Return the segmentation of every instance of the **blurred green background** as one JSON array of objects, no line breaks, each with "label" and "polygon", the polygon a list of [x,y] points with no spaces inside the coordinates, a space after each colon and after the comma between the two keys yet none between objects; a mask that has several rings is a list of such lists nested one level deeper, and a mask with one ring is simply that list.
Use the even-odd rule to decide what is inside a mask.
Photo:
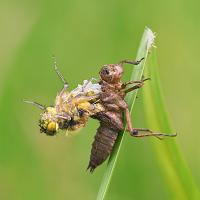
[{"label": "blurred green background", "polygon": [[[92,175],[86,171],[91,145],[98,123],[91,119],[86,127],[73,137],[66,137],[64,133],[57,137],[49,137],[39,133],[38,122],[40,111],[31,105],[27,105],[22,102],[23,98],[34,100],[47,105],[53,104],[55,96],[62,86],[52,67],[52,54],[56,55],[59,67],[70,84],[71,89],[75,87],[85,79],[97,77],[100,66],[107,63],[115,63],[125,58],[134,59],[145,26],[149,26],[154,31],[158,33],[156,42],[161,79],[168,109],[173,126],[179,134],[176,140],[181,145],[181,151],[198,186],[200,186],[199,126],[200,98],[199,88],[200,81],[199,76],[200,70],[198,57],[200,37],[199,14],[200,1],[194,0],[189,1],[177,0],[162,1],[126,0],[122,1],[116,0],[105,1],[79,0],[54,1],[20,0],[5,1],[1,0],[0,5],[0,65],[1,69],[0,78],[0,121],[1,125],[0,144],[0,199],[9,200],[28,200],[82,199],[95,200],[106,165],[99,167]],[[152,144],[153,138],[143,139],[134,139],[127,134],[125,138],[107,197],[108,200],[133,199],[171,199],[171,195],[162,173]],[[142,100],[139,96],[133,115],[135,127],[145,126],[141,106]],[[129,80],[131,67],[126,66],[124,79]]]}]

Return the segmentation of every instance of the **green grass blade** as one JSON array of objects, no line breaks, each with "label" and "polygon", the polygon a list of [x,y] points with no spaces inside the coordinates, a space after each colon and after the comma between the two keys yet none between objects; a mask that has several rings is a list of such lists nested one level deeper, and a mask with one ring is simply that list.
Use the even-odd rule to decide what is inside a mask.
[{"label": "green grass blade", "polygon": [[[155,148],[159,163],[167,184],[171,192],[172,199],[182,199],[180,200],[189,199],[200,199],[199,193],[198,189],[190,172],[185,161],[180,153],[180,149],[174,138],[165,138],[165,141],[152,141]],[[164,105],[162,92],[161,92],[159,76],[157,67],[156,56],[156,49],[152,49],[152,51],[148,59],[147,64],[148,66],[145,70],[145,77],[149,77],[152,79],[145,86],[143,91],[144,97],[144,108],[146,116],[146,120],[149,128],[163,132],[168,133],[172,133],[174,132],[170,125],[169,118]]]},{"label": "green grass blade", "polygon": [[[118,138],[116,142],[109,160],[108,163],[103,179],[101,183],[97,197],[97,200],[102,200],[104,199],[109,186],[116,163],[119,153],[122,143],[125,130],[120,133]],[[146,58],[138,65],[133,68],[133,72],[131,77],[130,80],[140,80],[143,74],[144,69],[146,60],[148,53],[148,51],[152,44],[154,39],[154,36],[152,32],[149,28],[146,28],[144,32],[141,40],[136,58],[136,60],[138,60],[144,57]],[[127,100],[130,111],[131,112],[134,105],[137,93],[137,91],[130,93],[127,96],[126,100]]]}]

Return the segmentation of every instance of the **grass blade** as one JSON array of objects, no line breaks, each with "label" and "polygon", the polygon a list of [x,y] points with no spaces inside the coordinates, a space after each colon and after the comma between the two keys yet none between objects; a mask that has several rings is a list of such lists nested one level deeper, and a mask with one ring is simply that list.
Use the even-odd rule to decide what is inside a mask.
[{"label": "grass blade", "polygon": [[[119,134],[119,135],[116,142],[109,160],[108,163],[103,179],[101,183],[97,197],[97,200],[102,200],[104,199],[109,186],[116,163],[119,153],[122,143],[125,130]],[[138,65],[133,68],[133,72],[131,77],[130,80],[140,80],[142,77],[148,52],[150,48],[153,43],[154,38],[154,34],[152,32],[149,28],[146,28],[144,32],[141,40],[136,58],[136,60],[139,60],[144,57],[145,59]],[[127,100],[130,111],[131,112],[134,105],[137,93],[137,91],[130,93],[127,96],[126,100]]]},{"label": "grass blade", "polygon": [[[190,172],[180,152],[180,150],[175,140],[171,138],[167,139],[166,137],[165,141],[153,141],[157,156],[166,181],[169,188],[171,192],[172,199],[182,199],[180,200],[189,199],[200,199],[199,193],[198,189]],[[165,108],[162,94],[157,66],[156,57],[156,49],[152,49],[152,51],[148,59],[147,64],[148,66],[145,70],[145,77],[150,77],[151,81],[145,85],[143,92],[144,98],[144,104],[147,124],[150,129],[159,130],[162,132],[170,133],[174,132],[171,128],[168,115]]]}]

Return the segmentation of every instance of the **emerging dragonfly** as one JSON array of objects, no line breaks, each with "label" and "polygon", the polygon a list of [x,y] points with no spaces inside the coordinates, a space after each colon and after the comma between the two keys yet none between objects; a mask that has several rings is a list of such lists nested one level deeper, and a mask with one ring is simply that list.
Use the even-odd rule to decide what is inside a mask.
[{"label": "emerging dragonfly", "polygon": [[100,126],[97,131],[92,147],[88,169],[92,172],[94,169],[105,161],[111,153],[118,135],[123,128],[122,115],[124,111],[128,127],[127,131],[134,137],[139,137],[154,136],[160,139],[164,136],[174,137],[176,134],[157,133],[145,128],[133,128],[127,104],[124,99],[127,93],[142,87],[147,79],[136,81],[132,81],[124,83],[121,82],[121,77],[123,73],[123,68],[124,64],[129,64],[138,65],[143,59],[136,61],[123,60],[118,64],[112,64],[104,65],[99,72],[100,76],[100,81],[97,83],[93,83],[93,79],[84,81],[82,85],[78,85],[78,87],[69,92],[67,91],[68,85],[65,78],[58,69],[55,60],[54,65],[54,69],[64,84],[63,88],[59,93],[56,98],[54,106],[46,107],[36,102],[30,101],[24,101],[34,105],[43,110],[43,112],[39,121],[40,131],[45,133],[51,136],[56,135],[59,130],[64,130],[73,131],[85,126],[86,123],[90,117],[100,121]]},{"label": "emerging dragonfly", "polygon": [[69,92],[67,91],[68,87],[68,83],[66,81],[64,77],[58,69],[55,60],[54,67],[57,74],[60,78],[64,84],[63,88],[56,97],[55,101],[55,105],[53,106],[46,107],[36,102],[30,101],[24,101],[24,102],[32,104],[44,111],[41,115],[41,119],[39,121],[40,131],[45,133],[51,136],[58,134],[59,129],[64,130],[73,131],[78,129],[84,126],[88,120],[89,117],[95,114],[104,110],[103,106],[99,102],[99,95],[101,91],[101,86],[97,83],[92,83],[93,79],[89,80],[85,80],[82,85],[78,85],[78,87],[73,90]]}]

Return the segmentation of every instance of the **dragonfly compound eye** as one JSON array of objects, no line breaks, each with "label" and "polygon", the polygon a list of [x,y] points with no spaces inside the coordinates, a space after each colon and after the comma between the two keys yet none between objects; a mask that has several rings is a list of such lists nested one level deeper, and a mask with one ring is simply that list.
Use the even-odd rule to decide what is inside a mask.
[{"label": "dragonfly compound eye", "polygon": [[50,122],[43,120],[45,121],[40,120],[39,122],[40,130],[41,134],[43,132],[47,135],[52,136],[56,135],[57,132],[59,127],[57,122],[52,121]]},{"label": "dragonfly compound eye", "polygon": [[58,126],[57,122],[50,122],[49,124],[48,122],[47,128],[48,132],[56,132],[58,130]]}]

